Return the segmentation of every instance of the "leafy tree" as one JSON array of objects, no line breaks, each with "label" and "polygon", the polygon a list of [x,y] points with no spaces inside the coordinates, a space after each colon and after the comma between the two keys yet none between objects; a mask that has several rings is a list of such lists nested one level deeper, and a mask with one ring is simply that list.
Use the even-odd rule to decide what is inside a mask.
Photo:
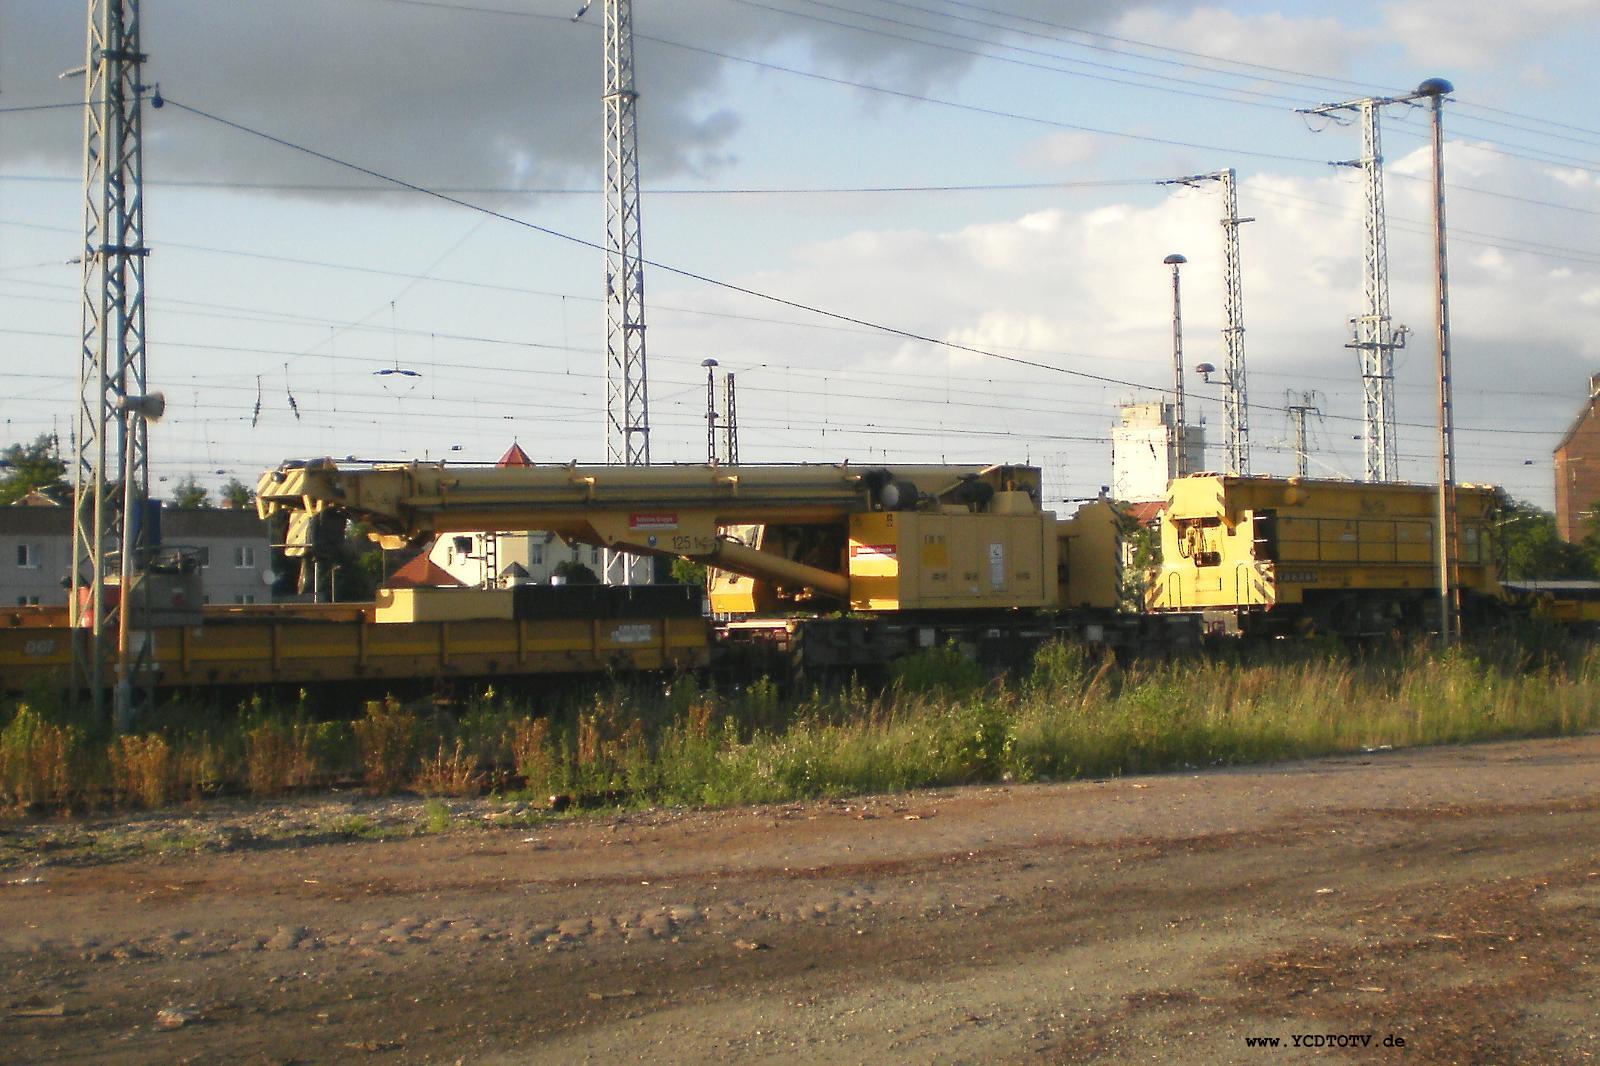
[{"label": "leafy tree", "polygon": [[1497,531],[1503,564],[1501,577],[1508,580],[1592,579],[1597,575],[1596,562],[1600,539],[1593,531],[1582,545],[1563,542],[1558,533],[1554,515],[1525,502],[1512,501],[1504,508]]},{"label": "leafy tree", "polygon": [[179,480],[174,487],[172,493],[172,503],[175,508],[183,510],[205,509],[212,506],[208,490],[191,474]]},{"label": "leafy tree", "polygon": [[332,579],[335,597],[340,602],[371,601],[384,577],[384,561],[382,549],[368,537],[369,527],[363,522],[351,522],[332,560],[324,560],[324,568],[335,566]]},{"label": "leafy tree", "polygon": [[238,509],[247,509],[253,506],[255,502],[255,491],[250,487],[234,476],[220,488],[218,495],[220,500],[227,506]]},{"label": "leafy tree", "polygon": [[0,506],[15,503],[36,489],[63,501],[70,493],[70,486],[66,478],[66,463],[60,458],[57,442],[51,434],[41,434],[31,444],[15,443],[0,451]]},{"label": "leafy tree", "polygon": [[552,571],[553,576],[561,577],[567,584],[600,584],[600,578],[590,567],[576,560],[564,560],[556,565]]},{"label": "leafy tree", "polygon": [[704,586],[707,578],[707,568],[704,563],[699,563],[689,559],[678,558],[671,561],[670,570],[671,581],[681,584],[697,586]]},{"label": "leafy tree", "polygon": [[1124,548],[1123,568],[1118,584],[1119,603],[1124,610],[1142,611],[1151,577],[1160,564],[1160,531],[1158,526],[1146,526],[1137,521],[1126,504],[1115,504],[1117,511],[1117,524]]}]

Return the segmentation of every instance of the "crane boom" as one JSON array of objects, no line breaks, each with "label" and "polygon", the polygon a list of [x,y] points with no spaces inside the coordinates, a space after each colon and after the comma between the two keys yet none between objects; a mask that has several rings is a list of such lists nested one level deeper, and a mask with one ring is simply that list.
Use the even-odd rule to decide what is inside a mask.
[{"label": "crane boom", "polygon": [[[579,465],[477,468],[447,467],[441,463],[409,463],[343,470],[330,459],[288,463],[263,475],[257,487],[257,508],[264,520],[286,513],[285,553],[295,558],[317,554],[343,539],[344,520],[360,520],[383,547],[402,547],[438,534],[473,531],[547,530],[568,539],[635,554],[683,557],[772,584],[808,589],[839,600],[853,600],[848,550],[852,517],[877,512],[933,515],[943,522],[971,519],[1055,521],[1053,514],[1039,510],[1040,471],[1024,466],[899,465],[891,469],[832,465],[585,467]],[[778,549],[742,543],[725,531],[734,525],[805,531],[804,546]]]}]

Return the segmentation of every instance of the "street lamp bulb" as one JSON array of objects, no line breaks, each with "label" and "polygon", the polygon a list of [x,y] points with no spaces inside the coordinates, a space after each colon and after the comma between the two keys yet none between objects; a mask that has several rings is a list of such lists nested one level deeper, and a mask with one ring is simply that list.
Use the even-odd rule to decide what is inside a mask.
[{"label": "street lamp bulb", "polygon": [[1417,94],[1424,96],[1445,96],[1455,91],[1452,83],[1445,79],[1436,77],[1425,80],[1418,87]]},{"label": "street lamp bulb", "polygon": [[1181,254],[1175,253],[1166,256],[1163,260],[1163,264],[1175,266],[1183,264],[1187,262],[1186,257]]}]

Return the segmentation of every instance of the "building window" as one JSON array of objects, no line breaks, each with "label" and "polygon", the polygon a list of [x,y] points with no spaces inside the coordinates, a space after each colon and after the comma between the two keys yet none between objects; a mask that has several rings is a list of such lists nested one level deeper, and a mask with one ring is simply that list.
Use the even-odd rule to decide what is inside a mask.
[{"label": "building window", "polygon": [[233,554],[235,568],[253,568],[256,564],[256,558],[255,547],[250,545],[235,546]]},{"label": "building window", "polygon": [[591,565],[598,565],[600,561],[600,551],[598,547],[590,547],[590,559]]},{"label": "building window", "polygon": [[35,569],[39,568],[39,550],[37,545],[23,543],[17,545],[16,556],[16,565],[20,568]]},{"label": "building window", "polygon": [[31,596],[23,595],[17,597],[17,606],[21,607],[30,606],[36,606],[40,604],[40,598],[36,595]]},{"label": "building window", "polygon": [[543,545],[532,545],[530,552],[530,565],[539,566],[543,564]]},{"label": "building window", "polygon": [[254,594],[236,594],[234,597],[234,603],[237,605],[251,605],[256,603],[256,598]]}]

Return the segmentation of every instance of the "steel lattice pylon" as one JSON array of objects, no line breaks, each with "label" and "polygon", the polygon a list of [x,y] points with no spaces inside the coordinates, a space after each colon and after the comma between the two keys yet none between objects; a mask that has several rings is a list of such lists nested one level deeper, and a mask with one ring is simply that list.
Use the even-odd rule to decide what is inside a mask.
[{"label": "steel lattice pylon", "polygon": [[607,0],[605,35],[605,167],[607,343],[607,460],[609,464],[649,465],[650,455],[642,250],[631,0]]},{"label": "steel lattice pylon", "polygon": [[[125,413],[125,402],[146,392],[145,255],[142,180],[140,50],[138,0],[89,0],[86,68],[85,153],[82,337],[74,473],[74,538],[70,614],[74,630],[74,684],[90,691],[97,712],[102,710],[111,650],[128,648],[127,616],[105,591],[109,553],[120,553],[120,590],[126,590],[136,550],[128,520],[141,512],[148,490],[148,457],[145,419]],[[122,503],[114,499],[120,482]]]},{"label": "steel lattice pylon", "polygon": [[1249,471],[1249,437],[1244,342],[1241,253],[1239,227],[1256,219],[1238,216],[1236,170],[1230,168],[1223,171],[1172,179],[1161,184],[1194,186],[1203,181],[1217,181],[1221,185],[1223,201],[1222,229],[1224,241],[1224,274],[1225,324],[1222,331],[1225,350],[1223,392],[1225,423],[1225,461],[1227,474],[1247,475]]},{"label": "steel lattice pylon", "polygon": [[724,399],[725,403],[724,425],[725,443],[725,461],[728,465],[737,467],[740,461],[739,456],[735,377],[734,372],[727,372],[725,379]]},{"label": "steel lattice pylon", "polygon": [[1293,445],[1295,454],[1297,476],[1304,478],[1308,475],[1309,458],[1306,425],[1306,414],[1311,413],[1320,414],[1320,410],[1314,405],[1313,393],[1302,392],[1299,404],[1292,402],[1292,392],[1290,396],[1291,401],[1287,409],[1292,422],[1294,437]]},{"label": "steel lattice pylon", "polygon": [[1396,333],[1390,323],[1380,112],[1384,100],[1366,99],[1359,102],[1362,121],[1362,155],[1358,163],[1363,172],[1365,191],[1363,272],[1365,312],[1352,321],[1354,337],[1351,345],[1360,353],[1363,380],[1365,480],[1380,482],[1395,480],[1398,475],[1396,451],[1393,372],[1394,350],[1404,344],[1404,332]]},{"label": "steel lattice pylon", "polygon": [[1225,425],[1226,472],[1246,476],[1249,472],[1248,406],[1246,389],[1239,225],[1254,219],[1241,219],[1238,215],[1235,169],[1229,167],[1215,176],[1221,181],[1225,212],[1221,221],[1224,235],[1225,270],[1225,324],[1223,331],[1226,352]]},{"label": "steel lattice pylon", "polygon": [[1338,111],[1358,111],[1362,125],[1362,155],[1358,160],[1344,164],[1362,169],[1365,193],[1363,267],[1364,312],[1351,320],[1353,339],[1348,346],[1359,351],[1363,389],[1363,443],[1365,479],[1370,482],[1393,481],[1399,477],[1395,429],[1394,352],[1405,345],[1406,328],[1391,326],[1386,244],[1386,223],[1380,121],[1381,110],[1385,105],[1408,102],[1411,98],[1372,97],[1303,109],[1301,113],[1337,117]]}]

